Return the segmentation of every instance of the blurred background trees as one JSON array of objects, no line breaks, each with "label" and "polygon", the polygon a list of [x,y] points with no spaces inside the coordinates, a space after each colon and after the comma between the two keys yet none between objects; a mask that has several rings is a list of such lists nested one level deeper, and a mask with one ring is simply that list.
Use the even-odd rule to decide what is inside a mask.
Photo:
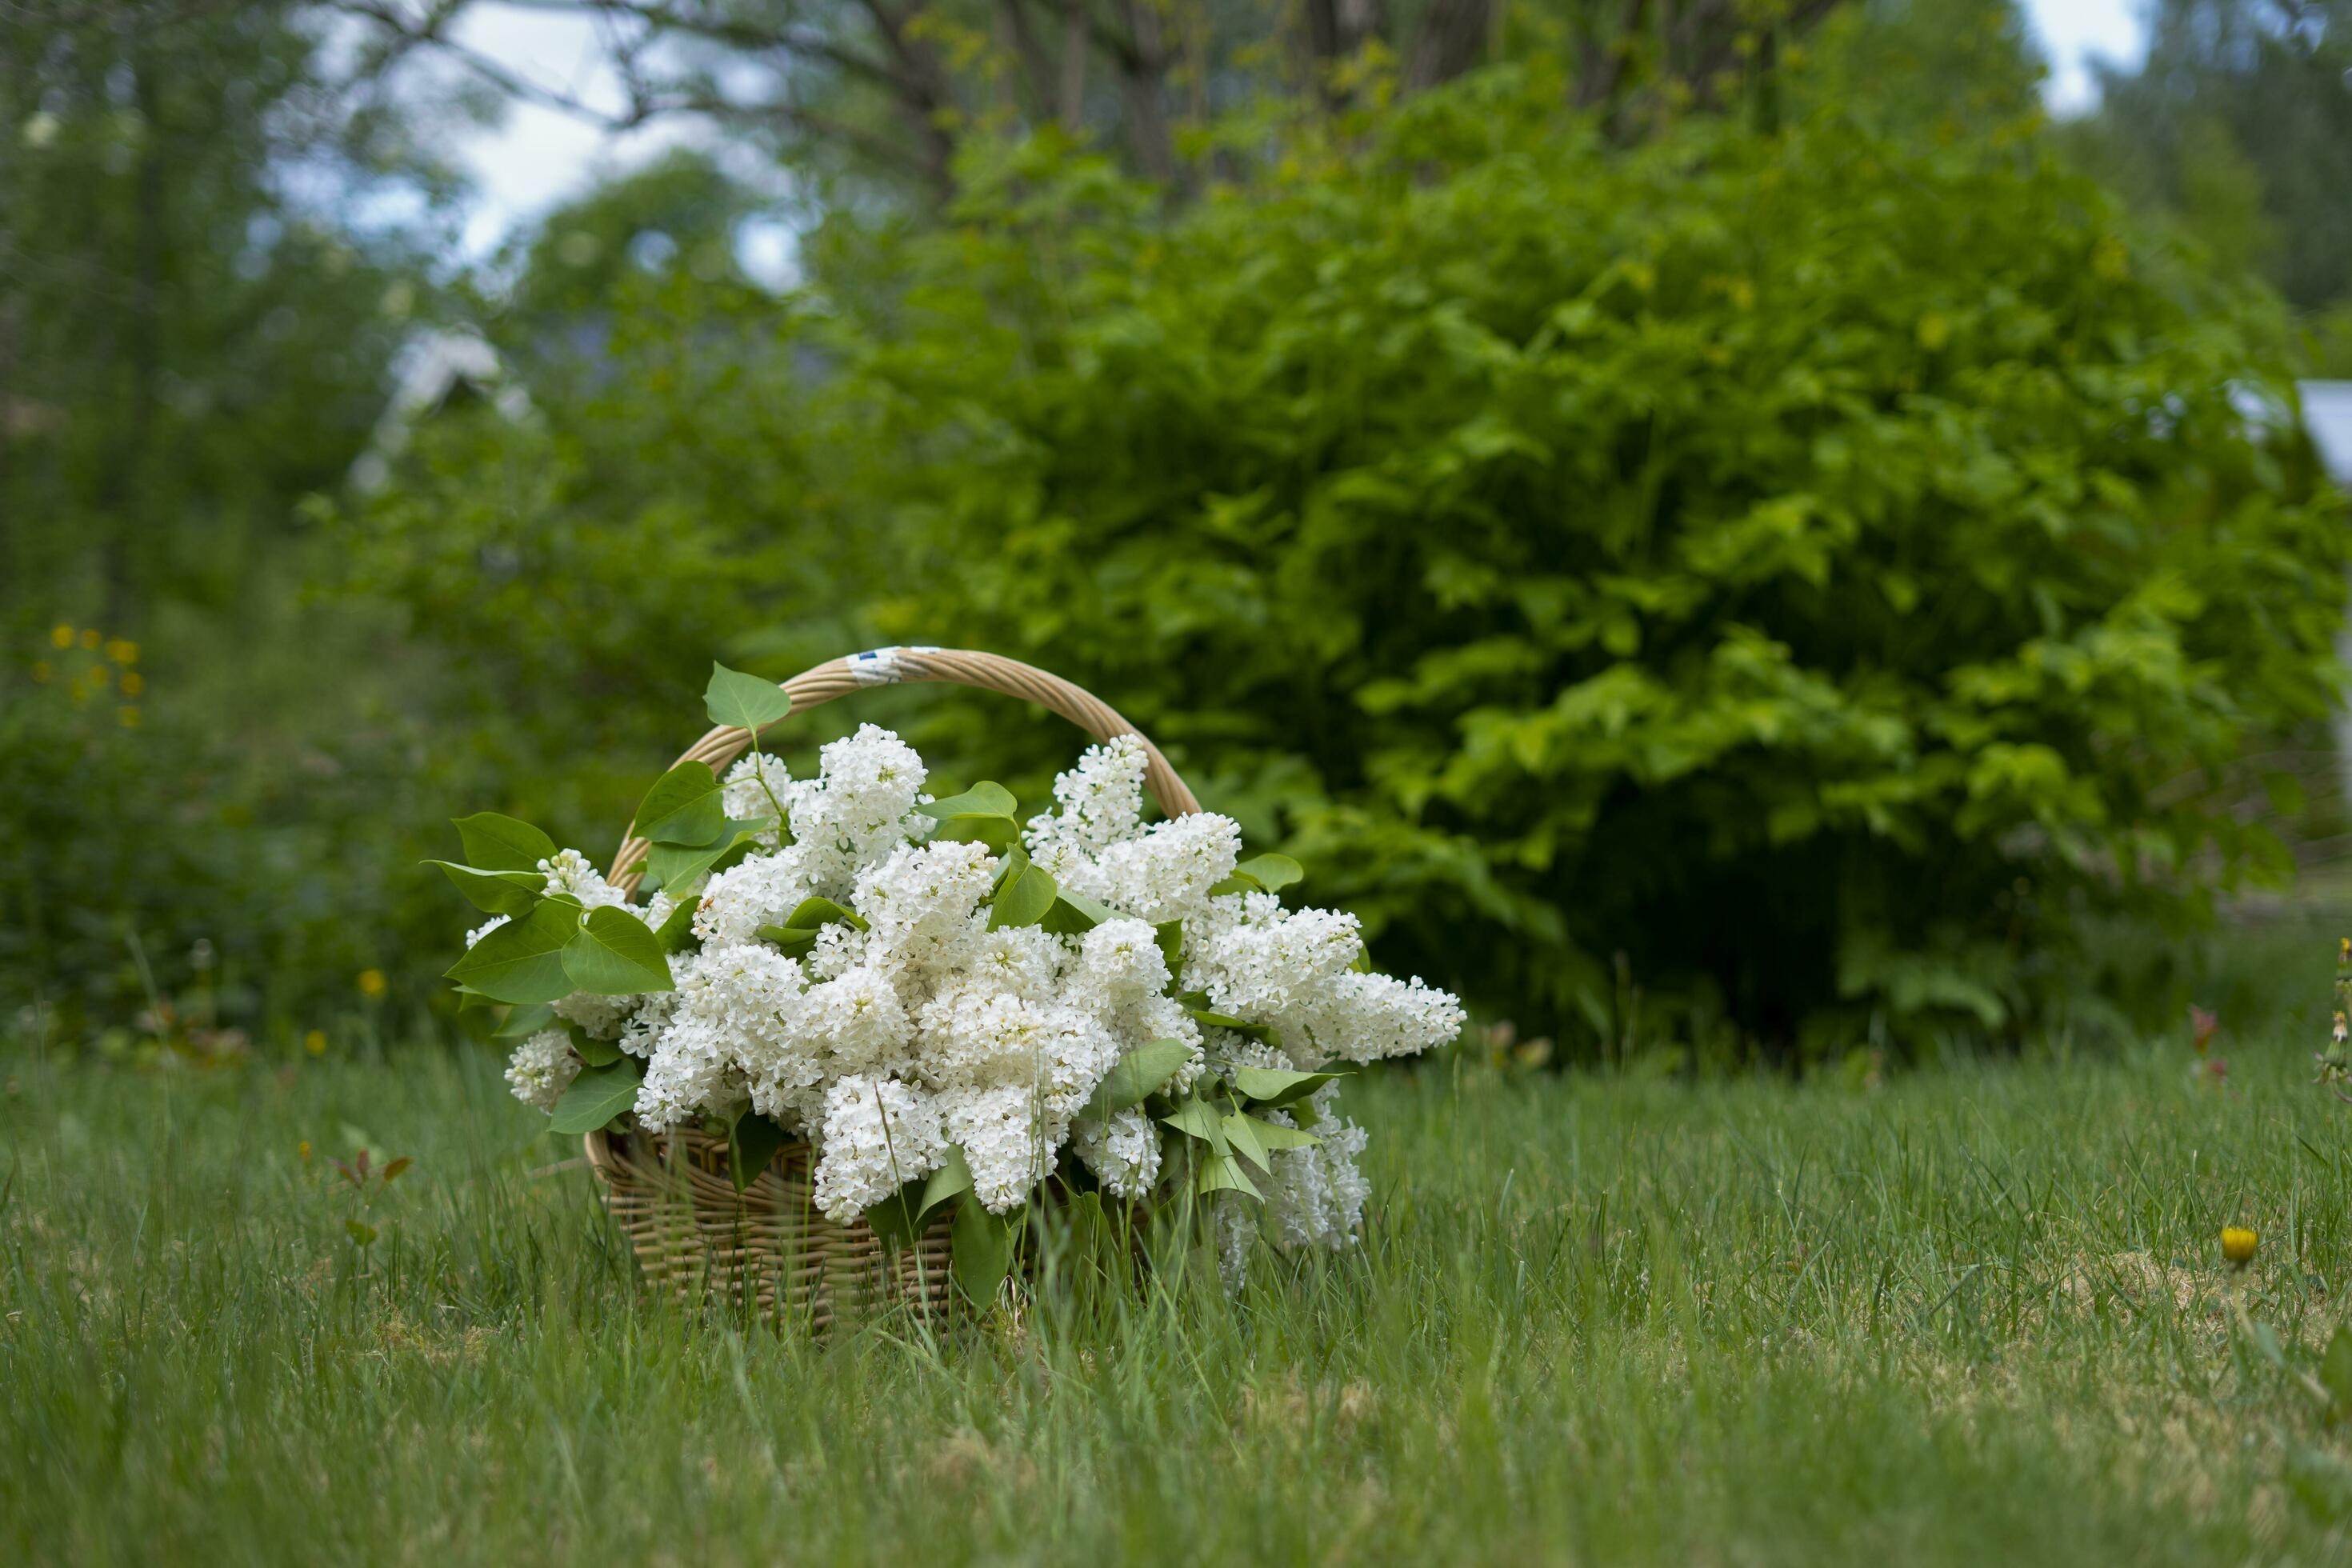
[{"label": "blurred background trees", "polygon": [[[686,732],[709,658],[777,674],[872,641],[984,641],[1094,683],[1170,744],[1205,797],[1367,913],[1382,955],[1589,1053],[1654,1046],[1804,1058],[1854,1043],[2007,1037],[2054,1019],[2111,1029],[2172,1005],[2178,976],[2099,954],[2161,955],[2233,878],[2286,868],[2269,828],[2333,824],[2323,725],[2344,521],[2293,421],[2289,374],[2332,363],[2348,295],[2344,5],[2168,0],[2144,71],[2109,73],[2094,118],[2046,125],[2023,24],[2004,2],[1318,0],[1278,9],[1152,0],[594,5],[624,93],[572,107],[619,124],[690,116],[702,142],[588,190],[481,264],[457,262],[451,139],[509,97],[562,97],[468,48],[462,4],[217,6],[20,6],[0,20],[0,1003],[74,1030],[350,1032],[421,997],[458,918],[414,867],[455,812],[518,808],[596,853]],[[851,715],[904,723],[954,781],[992,774],[1037,798],[1070,738],[937,693],[895,692]],[[789,289],[746,271],[740,226],[782,215],[799,237]]]}]

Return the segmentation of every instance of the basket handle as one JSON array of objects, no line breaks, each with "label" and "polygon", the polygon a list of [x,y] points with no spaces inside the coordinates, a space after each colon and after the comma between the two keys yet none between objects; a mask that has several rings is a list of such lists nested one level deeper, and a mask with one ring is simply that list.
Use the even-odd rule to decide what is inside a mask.
[{"label": "basket handle", "polygon": [[[781,683],[792,704],[790,716],[864,688],[915,682],[957,684],[1031,700],[1073,722],[1098,741],[1129,732],[1140,739],[1148,758],[1145,784],[1164,813],[1171,817],[1199,812],[1200,804],[1154,744],[1112,708],[1076,685],[1025,663],[983,652],[923,647],[880,648],[822,663]],[[740,727],[722,726],[710,730],[677,762],[699,761],[720,772],[750,747],[751,732]],[[635,891],[648,843],[632,836],[622,842],[608,879],[631,895]]]}]

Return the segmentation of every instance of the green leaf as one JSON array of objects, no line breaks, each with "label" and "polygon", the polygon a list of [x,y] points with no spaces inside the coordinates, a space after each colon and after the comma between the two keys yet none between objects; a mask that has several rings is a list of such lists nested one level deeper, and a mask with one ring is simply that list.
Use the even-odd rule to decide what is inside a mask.
[{"label": "green leaf", "polygon": [[512,921],[487,934],[446,972],[446,976],[498,1001],[518,1004],[550,1003],[571,994],[577,987],[566,972],[562,954],[579,928],[580,906],[568,900],[551,899],[541,902],[526,919]]},{"label": "green leaf", "polygon": [[968,1193],[958,1202],[952,1226],[952,1268],[957,1283],[976,1304],[985,1307],[993,1302],[1010,1269],[1013,1256],[1013,1240],[1026,1210],[1015,1210],[1011,1216],[991,1215],[974,1194]]},{"label": "green leaf", "polygon": [[655,844],[648,851],[646,863],[648,875],[666,890],[677,895],[705,872],[733,863],[753,846],[757,835],[776,826],[769,819],[724,819],[719,836],[710,843],[698,847]]},{"label": "green leaf", "polygon": [[1192,1051],[1182,1041],[1166,1038],[1149,1041],[1123,1055],[1101,1081],[1083,1113],[1100,1120],[1139,1104],[1191,1058]]},{"label": "green leaf", "polygon": [[1016,802],[1010,793],[992,782],[983,782],[959,795],[917,806],[917,810],[940,821],[932,836],[935,839],[978,841],[999,854],[1018,853],[1019,825],[1015,817]]},{"label": "green leaf", "polygon": [[923,1183],[919,1179],[906,1184],[898,1191],[866,1209],[863,1216],[869,1229],[887,1246],[902,1247],[911,1245],[919,1232],[919,1217]]},{"label": "green leaf", "polygon": [[991,817],[1013,820],[1017,815],[1017,799],[1002,785],[992,781],[982,781],[959,795],[918,805],[916,810],[943,823],[963,818]]},{"label": "green leaf", "polygon": [[927,1216],[942,1204],[972,1189],[972,1180],[967,1159],[960,1145],[949,1144],[941,1165],[929,1175],[925,1184],[919,1216]]},{"label": "green leaf", "polygon": [[605,906],[593,910],[562,951],[562,964],[579,990],[597,994],[616,995],[670,991],[674,984],[662,947],[655,935],[637,916],[619,908]]},{"label": "green leaf", "polygon": [[1171,1113],[1160,1119],[1162,1123],[1210,1144],[1213,1150],[1219,1153],[1224,1152],[1227,1145],[1221,1115],[1211,1104],[1196,1096],[1189,1096],[1175,1107]]},{"label": "green leaf", "polygon": [[811,897],[796,907],[785,922],[788,927],[812,930],[825,923],[846,923],[862,931],[869,929],[868,921],[854,911],[832,900],[820,897]]},{"label": "green leaf", "polygon": [[614,1042],[594,1039],[575,1025],[570,1032],[572,1048],[586,1067],[607,1066],[619,1059],[623,1053]]},{"label": "green leaf", "polygon": [[1251,1125],[1253,1135],[1261,1148],[1269,1151],[1311,1147],[1321,1144],[1322,1140],[1310,1132],[1293,1127],[1286,1127],[1254,1117],[1244,1117]]},{"label": "green leaf", "polygon": [[527,915],[544,895],[546,875],[534,869],[489,871],[441,860],[428,860],[424,863],[441,868],[461,893],[481,911],[518,918]]},{"label": "green leaf", "polygon": [[730,1175],[737,1193],[746,1191],[791,1136],[769,1117],[748,1109],[735,1118],[729,1133]]},{"label": "green leaf", "polygon": [[552,858],[558,852],[556,845],[544,832],[524,822],[495,813],[480,813],[455,821],[468,867],[489,871],[514,870],[536,870],[541,861]]},{"label": "green leaf", "polygon": [[1018,875],[999,888],[990,901],[989,930],[1038,925],[1053,907],[1059,893],[1054,877],[1033,863],[1022,869]]},{"label": "green leaf", "polygon": [[657,780],[639,804],[634,824],[635,833],[655,843],[696,848],[711,843],[720,835],[725,824],[722,786],[712,770],[704,763],[691,760],[678,763]]},{"label": "green leaf", "polygon": [[1252,879],[1265,891],[1276,892],[1300,880],[1304,875],[1304,869],[1297,861],[1285,855],[1269,853],[1257,856],[1238,865],[1235,873]]},{"label": "green leaf", "polygon": [[1272,1044],[1277,1037],[1270,1026],[1255,1024],[1204,1007],[1187,1007],[1188,1015],[1204,1026],[1223,1028]]},{"label": "green leaf", "polygon": [[655,932],[656,941],[665,953],[676,954],[699,945],[692,929],[693,920],[698,906],[698,900],[688,900],[679,902]]},{"label": "green leaf", "polygon": [[712,675],[706,690],[706,710],[713,723],[757,731],[789,715],[792,710],[791,698],[776,684],[714,663]]},{"label": "green leaf", "polygon": [[1268,1106],[1285,1106],[1309,1096],[1327,1084],[1347,1075],[1337,1072],[1303,1072],[1244,1067],[1234,1069],[1234,1084],[1245,1097]]},{"label": "green leaf", "polygon": [[1079,935],[1115,916],[1109,908],[1073,889],[1062,888],[1041,922],[1045,930],[1056,935]]},{"label": "green leaf", "polygon": [[1177,974],[1181,967],[1181,958],[1183,937],[1182,922],[1181,919],[1160,922],[1154,926],[1155,940],[1161,952],[1171,977]]},{"label": "green leaf", "polygon": [[771,924],[758,928],[757,936],[775,946],[788,958],[803,958],[813,950],[817,933],[814,929],[788,927]]},{"label": "green leaf", "polygon": [[1231,1152],[1217,1150],[1202,1161],[1195,1189],[1203,1194],[1223,1190],[1239,1191],[1260,1200],[1264,1196]]},{"label": "green leaf", "polygon": [[605,1066],[583,1068],[559,1100],[551,1116],[550,1128],[560,1134],[583,1134],[602,1129],[634,1106],[644,1071],[636,1058],[625,1056]]},{"label": "green leaf", "polygon": [[519,1040],[556,1026],[556,1020],[551,1005],[543,1003],[509,1006],[505,1017],[491,1033],[493,1040]]},{"label": "green leaf", "polygon": [[1256,1129],[1264,1125],[1236,1112],[1228,1111],[1220,1119],[1229,1149],[1234,1155],[1246,1160],[1260,1171],[1271,1173],[1270,1155],[1258,1138]]}]

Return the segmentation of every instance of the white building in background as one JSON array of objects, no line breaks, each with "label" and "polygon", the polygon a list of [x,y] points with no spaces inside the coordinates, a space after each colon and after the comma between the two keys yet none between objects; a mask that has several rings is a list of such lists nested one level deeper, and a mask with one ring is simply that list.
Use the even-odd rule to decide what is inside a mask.
[{"label": "white building in background", "polygon": [[[2352,489],[2352,381],[2308,381],[2299,384],[2305,421],[2324,463],[2348,491]],[[2352,698],[2339,707],[2335,725],[2339,777],[2348,800],[2352,800]],[[2337,637],[2338,658],[2352,666],[2352,626],[2348,626]]]},{"label": "white building in background", "polygon": [[517,421],[530,413],[530,398],[520,383],[507,374],[497,351],[471,331],[435,330],[421,332],[403,348],[394,365],[394,388],[365,449],[352,466],[348,481],[362,495],[381,489],[390,477],[390,464],[407,447],[414,426],[457,399],[478,397],[489,401],[504,417]]},{"label": "white building in background", "polygon": [[2348,488],[2352,488],[2352,381],[2308,381],[2299,384],[2305,417],[2322,458],[2337,479]]}]

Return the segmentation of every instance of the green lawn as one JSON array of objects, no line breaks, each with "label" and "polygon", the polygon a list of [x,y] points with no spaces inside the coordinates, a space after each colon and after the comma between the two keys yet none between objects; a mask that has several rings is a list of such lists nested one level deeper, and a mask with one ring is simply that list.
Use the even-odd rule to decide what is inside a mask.
[{"label": "green lawn", "polygon": [[[63,1561],[1176,1561],[2136,1562],[2340,1559],[2351,1553],[2352,1447],[2291,1370],[2314,1365],[2352,1281],[2352,1110],[2307,1085],[2308,1042],[2234,1042],[2226,1092],[2192,1086],[2182,1044],[2117,1061],[2044,1059],[1899,1077],[1883,1088],[1760,1081],[1706,1087],[1568,1076],[1505,1081],[1445,1064],[1357,1088],[1382,1193],[1362,1252],[1322,1268],[1262,1267],[1238,1302],[1197,1290],[1109,1321],[1052,1302],[939,1342],[888,1322],[816,1345],[683,1315],[640,1290],[569,1151],[505,1097],[489,1058],[417,1047],[388,1061],[143,1073],[0,1057],[0,1560]],[[346,1229],[352,1205],[326,1163],[351,1127],[415,1163],[367,1215],[381,1237],[363,1254]],[[2260,1228],[2259,1260],[2234,1277],[2217,1253],[2225,1221]]]}]

